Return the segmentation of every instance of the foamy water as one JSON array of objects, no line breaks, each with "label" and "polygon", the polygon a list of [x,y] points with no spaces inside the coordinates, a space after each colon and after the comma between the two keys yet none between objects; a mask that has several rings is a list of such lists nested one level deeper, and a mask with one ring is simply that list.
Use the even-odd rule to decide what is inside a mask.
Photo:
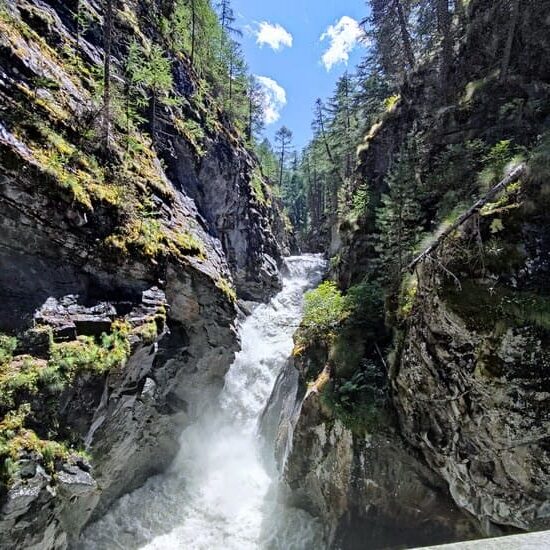
[{"label": "foamy water", "polygon": [[251,549],[302,550],[320,547],[318,523],[304,512],[285,505],[276,480],[271,477],[261,460],[256,430],[259,417],[272,391],[276,378],[292,351],[292,336],[301,318],[304,292],[320,281],[324,266],[323,260],[317,254],[287,258],[288,274],[285,278],[283,290],[267,305],[258,306],[240,327],[242,347],[227,375],[225,386],[218,403],[214,403],[200,421],[186,429],[181,436],[181,449],[169,471],[148,481],[143,487],[119,500],[106,516],[86,530],[78,547],[87,550],[133,549],[164,550],[247,550]]}]

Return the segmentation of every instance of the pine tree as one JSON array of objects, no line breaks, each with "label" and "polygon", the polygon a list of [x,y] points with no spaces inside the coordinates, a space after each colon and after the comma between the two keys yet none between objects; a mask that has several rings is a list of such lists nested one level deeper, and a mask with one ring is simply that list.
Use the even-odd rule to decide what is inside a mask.
[{"label": "pine tree", "polygon": [[248,79],[247,95],[248,101],[248,120],[246,130],[246,135],[249,143],[252,143],[255,137],[261,133],[265,127],[264,116],[265,94],[262,87],[254,76],[250,76]]},{"label": "pine tree", "polygon": [[377,241],[376,248],[383,271],[386,275],[386,282],[391,287],[398,284],[402,273],[412,257],[415,246],[419,241],[422,230],[422,213],[419,201],[417,199],[417,186],[414,171],[414,163],[410,151],[406,150],[402,155],[387,177],[388,192],[381,197],[381,205],[377,210],[376,222],[377,232]]},{"label": "pine tree", "polygon": [[148,52],[135,44],[131,46],[126,70],[129,88],[127,99],[127,114],[131,114],[130,110],[132,97],[131,96],[136,88],[140,89],[149,102],[150,110],[151,132],[154,144],[157,140],[158,110],[160,105],[173,105],[175,100],[169,95],[173,88],[172,65],[161,45],[153,44]]},{"label": "pine tree", "polygon": [[413,49],[413,42],[411,34],[411,26],[410,22],[413,0],[370,0],[371,16],[363,22],[367,27],[367,35],[372,39],[374,46],[374,60],[390,78],[399,79],[415,67],[416,61]]},{"label": "pine tree", "polygon": [[266,137],[256,148],[256,153],[259,159],[264,175],[267,177],[271,184],[275,184],[278,178],[279,166],[279,161],[277,156],[273,149],[269,140]]},{"label": "pine tree", "polygon": [[113,36],[114,0],[104,0],[103,42],[104,52],[103,75],[103,119],[102,123],[103,143],[104,150],[106,151],[110,148],[111,106],[111,56]]},{"label": "pine tree", "polygon": [[227,39],[236,36],[241,37],[242,33],[235,25],[236,18],[232,9],[230,0],[220,0],[217,4],[221,28],[220,41],[220,57],[223,57],[225,46]]},{"label": "pine tree", "polygon": [[275,136],[276,143],[277,147],[277,152],[279,156],[279,186],[282,187],[285,167],[285,162],[287,158],[287,155],[290,151],[291,147],[291,143],[293,135],[291,131],[285,126],[284,126],[278,130]]}]

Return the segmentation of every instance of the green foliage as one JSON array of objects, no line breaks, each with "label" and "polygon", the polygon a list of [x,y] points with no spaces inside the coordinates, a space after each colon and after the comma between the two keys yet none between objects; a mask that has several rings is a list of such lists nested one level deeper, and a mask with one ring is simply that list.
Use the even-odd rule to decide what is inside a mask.
[{"label": "green foliage", "polygon": [[149,320],[132,331],[132,333],[139,337],[141,341],[145,344],[153,344],[158,339],[159,333],[158,324],[154,318]]},{"label": "green foliage", "polygon": [[388,424],[388,415],[386,409],[386,394],[384,386],[378,380],[379,376],[372,374],[378,370],[378,366],[372,363],[368,363],[347,378],[337,379],[326,385],[321,392],[321,400],[324,406],[351,431],[358,436],[363,437],[368,433],[372,433],[378,431]]},{"label": "green foliage", "polygon": [[333,338],[335,331],[342,321],[345,315],[345,299],[334,282],[326,281],[316,289],[306,293],[304,301],[304,314],[299,335],[301,339],[306,341],[323,340],[329,340]]},{"label": "green foliage", "polygon": [[398,286],[403,271],[412,258],[415,247],[421,238],[422,231],[423,213],[417,197],[417,184],[414,172],[414,161],[409,151],[405,151],[388,177],[389,192],[381,197],[381,207],[377,209],[376,222],[377,231],[376,244],[376,250],[379,255],[379,262],[383,269],[385,282],[392,287]]},{"label": "green foliage", "polygon": [[510,171],[512,164],[518,164],[525,159],[519,152],[518,148],[513,146],[511,140],[503,140],[493,146],[483,159],[483,163],[484,167],[480,174],[479,178],[482,191],[487,191],[501,180]]},{"label": "green foliage", "polygon": [[260,204],[264,205],[268,205],[268,198],[266,194],[265,183],[261,173],[257,168],[252,173],[250,184],[254,195]]},{"label": "green foliage", "polygon": [[29,404],[24,404],[15,411],[9,411],[0,423],[0,483],[5,486],[9,485],[18,471],[18,461],[22,453],[32,453],[38,457],[46,471],[51,474],[55,473],[57,461],[65,461],[69,459],[71,453],[65,444],[54,441],[40,439],[33,430],[27,429],[24,424],[31,411]]},{"label": "green foliage", "polygon": [[389,112],[393,111],[396,107],[401,97],[400,94],[393,94],[384,100],[383,104],[387,112]]},{"label": "green foliage", "polygon": [[224,278],[220,278],[216,283],[216,287],[220,289],[224,294],[229,301],[235,304],[237,300],[237,296],[235,288],[231,282]]},{"label": "green foliage", "polygon": [[353,195],[352,200],[353,207],[352,212],[353,217],[358,218],[364,217],[367,213],[370,200],[369,194],[368,183],[364,183],[359,186]]},{"label": "green foliage", "polygon": [[203,157],[206,153],[205,142],[206,135],[203,126],[197,122],[191,119],[182,119],[178,118],[174,122],[175,127],[180,133],[193,147],[199,157]]},{"label": "green foliage", "polygon": [[103,333],[98,344],[93,337],[81,336],[76,340],[68,343],[54,344],[49,364],[54,367],[69,380],[72,380],[77,373],[88,372],[100,375],[124,364],[130,353],[130,347],[125,333],[120,330],[114,330],[111,334]]},{"label": "green foliage", "polygon": [[403,280],[399,300],[398,318],[402,320],[409,318],[413,310],[418,290],[418,280],[416,275],[407,275]]},{"label": "green foliage", "polygon": [[375,281],[367,279],[357,285],[351,286],[344,298],[344,308],[347,313],[345,322],[346,326],[360,327],[366,338],[371,339],[375,339],[381,325],[383,326],[384,314],[384,293],[382,287]]},{"label": "green foliage", "polygon": [[17,338],[6,335],[0,333],[0,368],[4,367],[7,364],[11,361],[14,352],[17,346]]}]

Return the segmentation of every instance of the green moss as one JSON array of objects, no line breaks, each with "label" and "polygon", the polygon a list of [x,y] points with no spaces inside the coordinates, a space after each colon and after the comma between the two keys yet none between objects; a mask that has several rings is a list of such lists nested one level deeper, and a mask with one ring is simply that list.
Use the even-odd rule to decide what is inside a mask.
[{"label": "green moss", "polygon": [[25,427],[26,418],[31,412],[29,404],[24,404],[15,411],[8,412],[0,424],[0,482],[4,485],[9,485],[13,478],[18,473],[18,461],[22,453],[33,453],[40,461],[47,472],[51,474],[55,474],[57,461],[65,461],[69,459],[72,453],[64,443],[39,438],[34,431]]},{"label": "green moss", "polygon": [[383,101],[384,107],[387,112],[391,112],[395,110],[401,98],[400,94],[395,94],[391,96],[390,96]]},{"label": "green moss", "polygon": [[462,291],[453,286],[447,288],[442,295],[453,311],[463,318],[471,329],[485,332],[493,330],[497,322],[504,321],[518,327],[529,325],[538,327],[550,331],[550,296],[543,296],[527,291],[518,291],[508,287],[497,285],[490,287],[468,280],[462,282]]},{"label": "green moss", "polygon": [[170,256],[176,258],[180,258],[191,255],[198,256],[203,260],[206,256],[206,251],[203,243],[189,232],[181,229],[168,229],[162,221],[154,217],[156,213],[145,211],[141,207],[134,215],[119,231],[106,238],[105,245],[119,255],[126,256],[134,253],[147,259],[156,259]]},{"label": "green moss", "polygon": [[269,201],[266,193],[265,182],[263,177],[259,168],[255,168],[252,174],[250,182],[251,188],[254,196],[258,201],[261,205],[267,205]]},{"label": "green moss", "polygon": [[169,234],[169,238],[172,243],[172,250],[177,255],[191,255],[198,256],[202,258],[206,258],[206,253],[204,245],[200,240],[188,231],[177,231]]},{"label": "green moss", "polygon": [[403,281],[399,298],[398,310],[397,314],[399,319],[406,320],[412,314],[418,291],[418,280],[416,275],[407,275]]},{"label": "green moss", "polygon": [[216,283],[216,287],[220,289],[228,299],[230,301],[234,303],[237,301],[237,296],[236,291],[234,287],[228,280],[224,278],[220,278]]},{"label": "green moss", "polygon": [[102,374],[125,363],[130,353],[130,348],[126,334],[119,329],[115,329],[111,334],[102,334],[99,344],[93,337],[81,336],[76,340],[68,343],[54,344],[49,365],[56,368],[70,380],[78,373],[89,372],[96,374]]},{"label": "green moss", "polygon": [[145,344],[152,344],[157,341],[159,333],[159,328],[157,322],[155,318],[154,318],[141,325],[132,331],[133,334],[139,337],[141,341]]}]

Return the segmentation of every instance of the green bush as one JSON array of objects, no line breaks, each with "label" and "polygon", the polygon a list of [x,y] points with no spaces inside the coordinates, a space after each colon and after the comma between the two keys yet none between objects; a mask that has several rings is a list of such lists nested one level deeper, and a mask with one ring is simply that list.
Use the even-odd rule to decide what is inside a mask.
[{"label": "green bush", "polygon": [[17,339],[0,333],[0,367],[4,366],[11,361],[14,352],[17,345]]},{"label": "green bush", "polygon": [[386,400],[384,391],[374,387],[366,371],[358,371],[349,378],[335,381],[326,385],[321,393],[321,399],[325,407],[350,430],[355,434],[360,436],[377,431],[387,424]]},{"label": "green bush", "polygon": [[492,187],[498,183],[506,174],[513,163],[518,163],[524,160],[517,147],[513,146],[511,140],[503,140],[494,145],[483,159],[483,163],[484,167],[480,175],[481,188],[482,192],[488,191]]},{"label": "green bush", "polygon": [[363,282],[350,288],[347,293],[344,300],[345,308],[348,313],[346,324],[350,326],[360,326],[367,329],[372,337],[379,331],[380,327],[384,325],[384,292],[380,285],[374,281],[364,280]]},{"label": "green bush", "polygon": [[334,282],[326,281],[316,289],[306,293],[304,305],[304,315],[301,327],[301,337],[308,341],[319,339],[325,340],[331,339],[335,331],[345,317],[346,309],[345,298],[339,290]]},{"label": "green bush", "polygon": [[358,218],[364,217],[367,213],[370,200],[368,185],[367,183],[363,183],[355,192],[352,198],[353,207],[352,212],[353,217]]}]

